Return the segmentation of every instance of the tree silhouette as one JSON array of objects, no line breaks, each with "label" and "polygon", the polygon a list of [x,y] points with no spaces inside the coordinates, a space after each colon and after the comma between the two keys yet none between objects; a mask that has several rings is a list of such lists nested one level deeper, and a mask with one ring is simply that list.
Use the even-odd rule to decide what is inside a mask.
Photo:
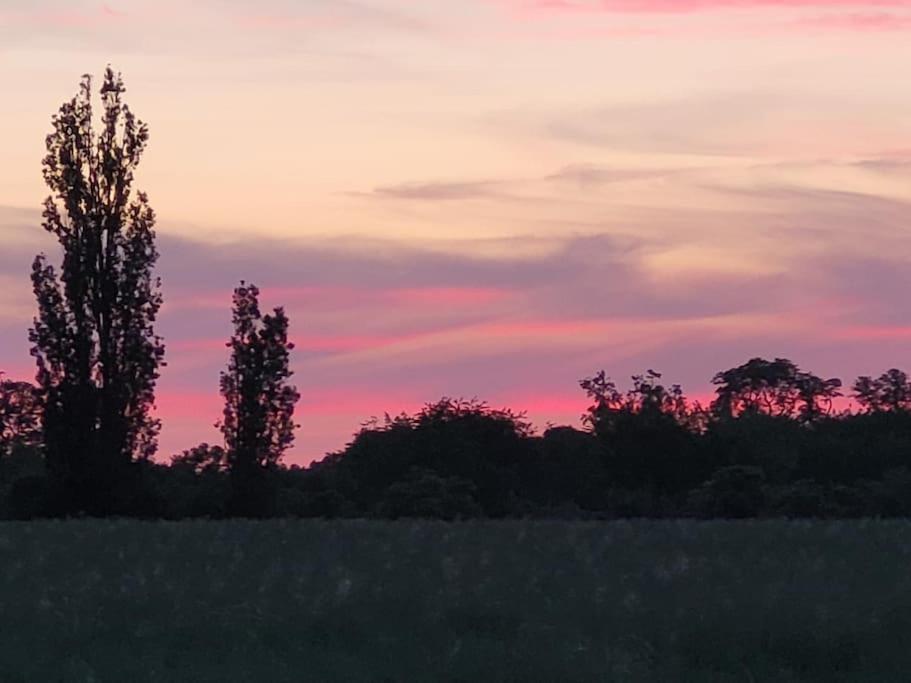
[{"label": "tree silhouette", "polygon": [[[444,397],[412,415],[405,414],[365,423],[339,459],[329,458],[323,473],[332,472],[344,495],[357,505],[362,514],[391,514],[391,510],[402,510],[403,501],[421,499],[425,503],[433,490],[439,494],[434,504],[449,510],[453,502],[449,495],[463,501],[468,492],[486,516],[501,517],[511,512],[525,484],[523,477],[534,476],[534,450],[531,445],[533,429],[521,413],[490,408],[485,402]],[[427,478],[427,472],[431,472],[440,479]],[[464,482],[471,482],[473,487],[463,488]]]},{"label": "tree silhouette", "polygon": [[712,409],[717,417],[733,417],[745,413],[757,413],[777,417],[795,417],[808,422],[831,413],[833,399],[840,396],[841,379],[822,379],[810,373],[801,371],[793,362],[778,357],[773,362],[762,358],[753,358],[743,365],[716,374],[712,381],[717,387]]},{"label": "tree silhouette", "polygon": [[92,79],[84,75],[78,95],[63,105],[52,120],[53,132],[47,136],[43,175],[53,194],[44,202],[43,227],[58,239],[64,254],[59,274],[43,254],[36,257],[31,275],[39,310],[30,334],[44,406],[44,438],[46,457],[60,513],[109,514],[123,507],[132,461],[149,458],[155,452],[159,422],[151,416],[158,371],[163,362],[164,346],[153,328],[161,303],[158,280],[151,273],[159,255],[154,243],[154,214],[144,193],[131,196],[134,172],[147,145],[148,131],[121,100],[125,90],[121,78],[108,67],[100,91],[102,110],[100,130],[93,128]]},{"label": "tree silhouette", "polygon": [[224,436],[232,487],[231,512],[238,515],[255,517],[268,515],[273,504],[268,475],[294,440],[293,412],[300,394],[287,382],[293,374],[289,368],[289,352],[294,346],[288,339],[288,319],[282,308],[275,308],[272,314],[262,315],[258,303],[259,289],[242,281],[233,294],[233,317],[234,333],[227,345],[232,350],[228,368],[221,375],[221,393],[225,400],[223,419],[219,425]]},{"label": "tree silhouette", "polygon": [[911,383],[906,373],[897,369],[891,369],[875,379],[868,376],[862,376],[857,379],[853,387],[855,399],[863,410],[870,413],[908,411],[911,407]]},{"label": "tree silhouette", "polygon": [[703,427],[703,412],[700,406],[688,403],[679,385],[664,386],[660,381],[661,374],[649,369],[646,374],[632,376],[632,387],[623,395],[603,371],[580,381],[580,385],[593,403],[582,418],[583,422],[601,442],[609,478],[620,485],[635,488],[647,486],[667,493],[682,491],[700,478],[701,467],[696,467],[690,455],[695,436]]},{"label": "tree silhouette", "polygon": [[40,398],[34,386],[30,383],[3,379],[3,373],[0,371],[0,459],[10,455],[16,447],[30,447],[37,446],[41,437],[41,417]]},{"label": "tree silhouette", "polygon": [[598,434],[605,434],[615,429],[618,422],[631,415],[637,415],[640,421],[651,423],[673,423],[681,426],[690,425],[696,426],[699,408],[688,404],[679,385],[667,387],[660,383],[661,374],[651,369],[643,375],[632,376],[633,387],[625,394],[621,393],[603,370],[591,377],[580,380],[579,384],[593,403],[582,417],[582,422]]},{"label": "tree silhouette", "polygon": [[204,442],[193,448],[186,450],[179,454],[171,457],[170,463],[172,467],[187,468],[196,474],[221,472],[227,467],[227,454],[223,447],[216,445],[212,446]]}]

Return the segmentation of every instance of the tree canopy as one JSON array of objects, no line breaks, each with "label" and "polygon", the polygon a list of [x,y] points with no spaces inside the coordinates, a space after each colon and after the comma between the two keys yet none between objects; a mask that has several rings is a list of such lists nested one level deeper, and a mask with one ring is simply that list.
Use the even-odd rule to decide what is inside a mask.
[{"label": "tree canopy", "polygon": [[292,374],[289,365],[289,352],[294,348],[288,337],[288,318],[282,308],[275,308],[272,314],[262,315],[259,306],[259,289],[254,285],[242,282],[233,292],[233,317],[234,333],[227,345],[231,351],[228,367],[221,375],[221,392],[225,402],[221,426],[233,488],[233,508],[238,514],[260,516],[268,511],[267,471],[275,467],[294,440],[294,409],[300,393],[288,382]]},{"label": "tree canopy", "polygon": [[127,492],[121,490],[129,463],[151,457],[156,449],[159,422],[152,414],[155,388],[165,347],[153,328],[162,302],[158,280],[152,272],[159,255],[155,246],[155,216],[144,193],[132,194],[133,177],[148,142],[148,129],[123,102],[124,86],[120,76],[107,68],[99,92],[101,103],[100,128],[95,126],[91,76],[83,76],[78,95],[61,106],[47,140],[42,174],[52,193],[44,204],[44,229],[57,238],[64,258],[58,271],[43,253],[35,258],[31,277],[39,310],[30,333],[37,369],[37,380],[43,397],[44,442],[48,467],[54,479],[63,511],[108,514],[123,506]]}]

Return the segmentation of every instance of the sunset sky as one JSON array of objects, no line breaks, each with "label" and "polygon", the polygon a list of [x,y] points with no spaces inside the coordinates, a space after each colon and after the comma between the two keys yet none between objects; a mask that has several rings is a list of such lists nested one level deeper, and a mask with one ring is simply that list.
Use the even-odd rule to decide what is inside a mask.
[{"label": "sunset sky", "polygon": [[602,368],[625,388],[629,375],[652,367],[696,397],[709,395],[711,375],[757,355],[787,357],[813,372],[846,380],[911,363],[911,0],[260,0],[0,1],[0,370],[19,379],[34,376],[26,334],[35,306],[27,275],[35,252],[60,253],[40,227],[40,205],[47,193],[39,167],[51,117],[87,71],[99,77],[108,63],[124,74],[129,105],[151,128],[151,143],[136,180],[157,212],[165,306],[158,326],[169,348],[158,395],[162,458],[204,440],[218,442],[218,373],[227,360],[231,289],[242,278],[261,286],[263,306],[285,305],[291,318],[301,429],[289,462],[304,463],[343,446],[364,419],[419,407],[444,395],[474,397],[528,412],[534,424],[577,423],[587,403],[576,381]]}]

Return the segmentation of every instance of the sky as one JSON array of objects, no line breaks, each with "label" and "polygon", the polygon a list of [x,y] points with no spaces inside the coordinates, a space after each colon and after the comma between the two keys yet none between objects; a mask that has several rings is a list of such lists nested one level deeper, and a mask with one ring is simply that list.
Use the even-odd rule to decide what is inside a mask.
[{"label": "sky", "polygon": [[242,279],[258,284],[264,308],[284,305],[290,316],[300,429],[286,462],[303,464],[340,449],[369,417],[412,410],[443,396],[477,398],[526,412],[535,425],[577,424],[587,404],[577,380],[603,369],[624,388],[630,375],[653,368],[694,396],[710,398],[712,375],[756,356],[790,358],[806,370],[843,379],[911,366],[911,71],[911,0],[198,0],[0,0],[0,372],[26,380],[35,374],[26,336],[36,306],[27,280],[32,258],[40,250],[59,262],[59,250],[40,227],[40,206],[47,193],[39,167],[51,117],[88,72],[99,78],[106,64],[123,73],[130,108],[151,127],[151,142],[135,181],[156,210],[165,303],[158,326],[168,348],[156,402],[163,425],[159,458],[203,442],[218,443],[218,374],[227,362],[231,290]]}]

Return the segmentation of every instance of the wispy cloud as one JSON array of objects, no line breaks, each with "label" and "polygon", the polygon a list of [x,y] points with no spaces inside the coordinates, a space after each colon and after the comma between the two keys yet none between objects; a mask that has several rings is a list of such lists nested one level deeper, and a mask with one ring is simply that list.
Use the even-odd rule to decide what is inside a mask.
[{"label": "wispy cloud", "polygon": [[302,30],[335,30],[369,28],[423,33],[431,31],[435,28],[425,20],[404,12],[346,0],[322,0],[306,2],[282,2],[274,0],[259,4],[256,10],[250,12],[249,3],[230,3],[237,7],[232,20],[245,29],[290,32]]},{"label": "wispy cloud", "polygon": [[577,185],[581,187],[589,187],[598,185],[650,179],[657,178],[662,178],[684,172],[684,169],[674,168],[638,168],[602,166],[591,164],[573,164],[545,177],[547,181],[563,182]]},{"label": "wispy cloud", "polygon": [[[907,0],[488,0],[497,4],[536,36],[567,39],[621,38],[652,34],[673,37],[689,34],[707,37],[719,34],[747,38],[779,33],[807,32],[824,33],[854,32],[858,33],[907,31],[911,26],[911,1]],[[707,26],[702,20],[710,16],[715,23]]]},{"label": "wispy cloud", "polygon": [[846,8],[868,7],[901,8],[911,7],[910,0],[655,0],[498,0],[515,9],[531,12],[557,12],[580,13],[602,12],[615,13],[662,13],[677,14],[726,10],[761,9]]},{"label": "wispy cloud", "polygon": [[[895,119],[911,114],[911,105],[887,91],[860,100],[854,93],[804,86],[800,88],[758,83],[750,89],[711,87],[707,84],[684,95],[672,94],[635,101],[573,107],[501,110],[486,116],[487,124],[500,135],[513,138],[548,139],[572,145],[668,157],[656,171],[661,172],[666,164],[679,163],[673,155],[698,155],[706,157],[748,157],[758,159],[804,161],[829,156],[844,158],[869,156],[887,131],[896,129]],[[625,167],[620,173],[628,174],[641,171]],[[583,166],[568,171],[578,173],[588,171]]]},{"label": "wispy cloud", "polygon": [[370,195],[383,198],[425,201],[452,201],[489,198],[500,195],[497,190],[499,184],[495,181],[474,181],[470,182],[435,182],[413,183],[376,187]]},{"label": "wispy cloud", "polygon": [[113,8],[110,4],[77,2],[70,3],[44,2],[38,1],[26,7],[12,8],[0,8],[0,28],[13,29],[53,29],[57,28],[70,29],[79,29],[105,27],[122,24],[130,19],[129,13]]},{"label": "wispy cloud", "polygon": [[911,30],[911,14],[901,14],[885,12],[854,12],[850,13],[834,13],[805,17],[781,24],[782,28],[805,32],[820,32],[839,31],[862,32],[901,32]]},{"label": "wispy cloud", "polygon": [[261,59],[271,56],[320,50],[339,52],[327,46],[329,36],[402,36],[420,37],[432,35],[437,29],[428,21],[408,12],[345,0],[307,0],[300,2],[281,0],[264,0],[251,9],[251,4],[234,0],[201,0],[189,4],[172,0],[145,2],[114,0],[104,3],[93,0],[35,0],[12,9],[0,8],[0,38],[5,48],[19,46],[69,48],[84,51],[104,50],[110,53],[128,54],[183,55],[197,54],[244,55]]}]

